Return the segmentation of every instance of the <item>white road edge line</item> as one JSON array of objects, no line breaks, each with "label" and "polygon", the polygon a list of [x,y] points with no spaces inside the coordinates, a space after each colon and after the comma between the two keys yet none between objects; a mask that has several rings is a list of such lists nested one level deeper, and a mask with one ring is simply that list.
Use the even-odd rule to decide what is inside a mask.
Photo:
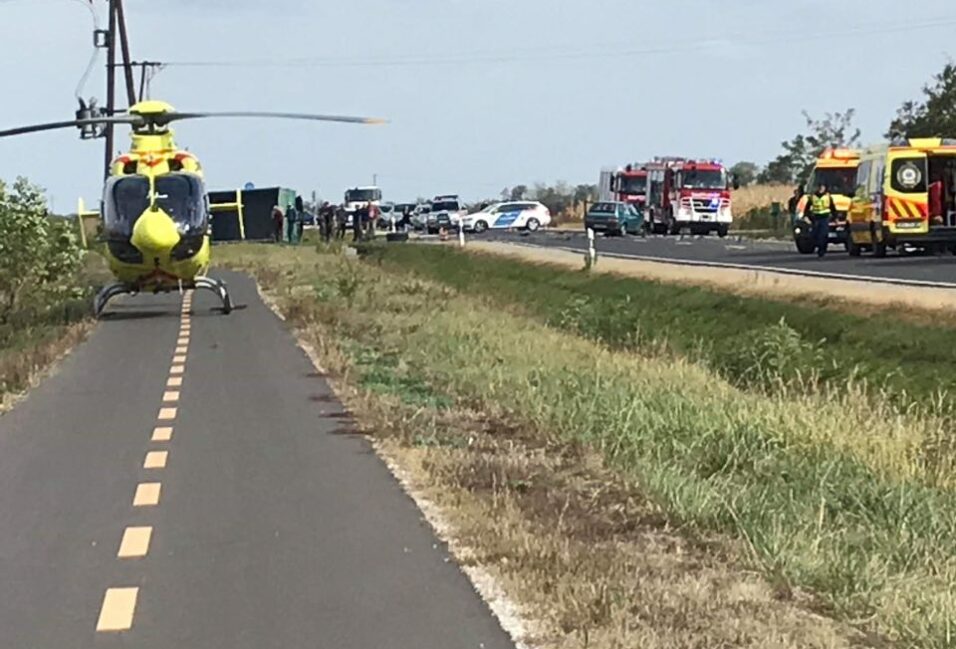
[{"label": "white road edge line", "polygon": [[[611,252],[603,252],[599,250],[598,255],[612,258],[690,266],[731,269],[749,271],[757,271],[807,277],[830,279],[920,287],[933,288],[956,289],[956,283],[883,277],[877,276],[794,269],[772,266],[737,264],[725,262],[717,262]],[[497,242],[512,246],[545,250],[558,250],[582,255],[585,250],[562,246],[539,246],[532,244],[504,242]]]}]

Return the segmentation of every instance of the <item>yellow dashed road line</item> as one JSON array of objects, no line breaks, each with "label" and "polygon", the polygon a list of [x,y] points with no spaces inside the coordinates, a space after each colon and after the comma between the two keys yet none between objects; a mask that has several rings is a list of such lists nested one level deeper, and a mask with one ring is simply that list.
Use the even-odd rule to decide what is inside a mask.
[{"label": "yellow dashed road line", "polygon": [[154,506],[159,503],[161,487],[161,483],[155,482],[153,483],[142,483],[138,484],[136,490],[133,501],[133,507],[148,506]]},{"label": "yellow dashed road line", "polygon": [[120,558],[142,557],[147,556],[152,533],[152,527],[148,526],[141,527],[126,527],[117,556]]},{"label": "yellow dashed road line", "polygon": [[135,587],[129,588],[108,588],[105,594],[96,628],[98,632],[127,630],[131,628],[139,589]]},{"label": "yellow dashed road line", "polygon": [[[115,587],[106,589],[96,627],[96,632],[112,632],[125,631],[132,628],[139,587]],[[180,391],[174,389],[182,386],[191,329],[190,318],[192,292],[188,292],[183,296],[182,319],[173,359],[162,400],[164,404],[179,402]],[[153,530],[152,526],[130,526],[125,529],[117,554],[118,559],[147,557]],[[161,482],[144,482],[137,485],[133,500],[133,507],[146,507],[159,505]],[[143,469],[150,470],[165,469],[168,459],[168,451],[164,450],[147,451],[143,464]],[[151,442],[170,442],[173,434],[173,426],[155,426],[151,438]],[[177,407],[163,406],[156,417],[160,421],[173,421],[177,415]]]},{"label": "yellow dashed road line", "polygon": [[151,451],[146,454],[143,466],[144,469],[158,469],[165,468],[168,457],[168,451]]}]

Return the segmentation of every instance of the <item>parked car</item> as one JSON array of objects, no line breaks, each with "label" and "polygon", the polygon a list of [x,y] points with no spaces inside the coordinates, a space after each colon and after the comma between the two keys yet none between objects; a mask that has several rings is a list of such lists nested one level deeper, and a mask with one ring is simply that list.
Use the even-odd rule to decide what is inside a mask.
[{"label": "parked car", "polygon": [[465,230],[480,233],[490,229],[521,229],[533,232],[540,228],[550,225],[552,220],[550,212],[547,207],[538,202],[530,201],[495,203],[486,206],[480,211],[467,215],[463,220],[463,226]]},{"label": "parked car", "polygon": [[644,232],[644,221],[643,214],[630,204],[619,202],[598,202],[591,206],[585,218],[585,228],[610,234],[625,235],[631,233],[635,234]]},{"label": "parked car", "polygon": [[396,217],[396,224],[405,227],[409,226],[412,215],[417,206],[415,203],[401,203],[395,205],[394,209]]},{"label": "parked car", "polygon": [[379,228],[387,230],[392,227],[392,223],[394,220],[395,228],[399,227],[399,223],[403,217],[396,211],[395,203],[386,202],[379,205],[379,216],[377,226]]},{"label": "parked car", "polygon": [[417,206],[412,213],[410,219],[412,227],[416,230],[424,230],[427,225],[428,214],[430,213],[431,208],[430,204],[425,203]]},{"label": "parked car", "polygon": [[427,232],[430,234],[438,233],[442,228],[450,229],[453,227],[457,227],[459,222],[464,215],[464,211],[458,197],[454,195],[437,196],[430,204],[430,210],[427,217]]}]

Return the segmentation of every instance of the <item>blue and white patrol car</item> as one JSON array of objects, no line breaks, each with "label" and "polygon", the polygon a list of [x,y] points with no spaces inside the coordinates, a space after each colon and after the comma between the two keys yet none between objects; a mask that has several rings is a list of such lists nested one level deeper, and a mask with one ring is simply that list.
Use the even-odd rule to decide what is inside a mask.
[{"label": "blue and white patrol car", "polygon": [[465,216],[462,220],[463,228],[467,231],[481,233],[489,229],[520,229],[532,232],[551,224],[551,214],[547,207],[536,201],[515,201],[513,202],[495,203],[487,206],[483,210]]}]

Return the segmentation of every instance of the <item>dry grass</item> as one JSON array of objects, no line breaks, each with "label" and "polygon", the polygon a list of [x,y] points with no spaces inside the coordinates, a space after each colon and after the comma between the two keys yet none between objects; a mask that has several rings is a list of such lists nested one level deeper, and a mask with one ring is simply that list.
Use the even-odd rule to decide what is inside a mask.
[{"label": "dry grass", "polygon": [[[604,373],[621,371],[628,398],[655,399],[649,392],[679,390],[701,395],[720,389],[692,411],[677,408],[686,426],[695,427],[693,411],[721,418],[721,404],[733,403],[725,385],[693,367],[678,368],[601,351],[592,344],[544,329],[530,321],[491,311],[488,306],[439,285],[388,275],[364,263],[360,269],[301,250],[269,258],[269,252],[235,250],[234,262],[254,269],[264,283],[277,289],[279,305],[317,352],[365,431],[387,442],[381,447],[415,477],[418,488],[441,505],[467,548],[465,559],[488,568],[535,622],[536,645],[561,649],[573,647],[824,647],[879,646],[881,642],[818,615],[818,602],[785,579],[767,580],[746,569],[753,562],[747,543],[674,525],[673,498],[665,510],[659,498],[647,499],[648,485],[660,488],[659,475],[640,485],[607,463],[612,439],[558,434],[568,426],[548,417],[549,407],[561,407],[574,422],[587,401],[572,399],[561,405],[552,390],[587,364],[610,400],[601,408],[611,416],[626,412],[651,426],[664,412],[636,414],[631,407],[616,403],[618,391]],[[788,421],[769,422],[781,401],[762,406],[756,397],[732,406],[749,421],[805,434],[795,445],[833,444],[829,425],[819,434],[796,415],[813,418],[814,402],[779,411]],[[898,453],[899,435],[891,435],[888,449],[865,439],[859,454],[892,474],[900,465],[880,460]],[[516,332],[498,344],[477,334],[491,317],[498,331]],[[358,272],[375,287],[352,290],[347,278]],[[706,497],[701,485],[670,494],[676,498]],[[712,435],[734,424],[718,421],[707,425]],[[858,428],[879,436],[869,420]],[[819,536],[817,550],[830,544]]]},{"label": "dry grass", "polygon": [[[871,284],[849,280],[795,276],[759,270],[721,269],[688,266],[664,262],[602,257],[598,251],[598,262],[589,272],[622,277],[632,277],[684,286],[699,286],[746,297],[767,297],[865,317],[893,313],[897,319],[921,326],[956,326],[956,296],[948,289],[885,285],[876,288]],[[582,257],[580,253],[552,248],[515,245],[505,242],[472,240],[467,244],[470,251],[478,251],[571,270],[582,269]]]},{"label": "dry grass", "polygon": [[767,208],[774,202],[781,202],[782,210],[786,210],[786,204],[793,192],[793,187],[786,185],[752,185],[747,187],[743,187],[732,192],[733,207],[735,215],[742,215],[753,209]]},{"label": "dry grass", "polygon": [[92,319],[62,326],[45,333],[44,337],[33,341],[30,346],[18,349],[0,350],[0,412],[8,410],[22,397],[27,389],[35,386],[50,367],[67,353],[76,345],[83,341],[93,328]]}]

